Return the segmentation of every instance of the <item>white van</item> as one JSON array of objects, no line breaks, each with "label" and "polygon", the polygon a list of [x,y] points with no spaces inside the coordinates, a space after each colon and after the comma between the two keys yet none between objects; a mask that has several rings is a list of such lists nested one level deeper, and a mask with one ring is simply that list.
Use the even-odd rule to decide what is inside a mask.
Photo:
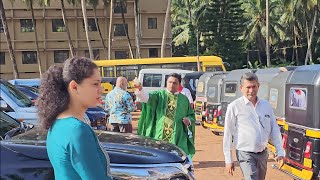
[{"label": "white van", "polygon": [[25,122],[36,125],[37,123],[37,108],[33,105],[32,101],[13,85],[9,83],[10,82],[4,80],[0,80],[0,110],[5,112],[12,117],[18,120],[22,120]]},{"label": "white van", "polygon": [[169,74],[176,73],[181,74],[182,78],[188,73],[194,72],[195,71],[176,69],[141,69],[139,73],[139,80],[141,83],[145,92],[149,93],[149,92],[166,88],[166,81],[168,77]]}]

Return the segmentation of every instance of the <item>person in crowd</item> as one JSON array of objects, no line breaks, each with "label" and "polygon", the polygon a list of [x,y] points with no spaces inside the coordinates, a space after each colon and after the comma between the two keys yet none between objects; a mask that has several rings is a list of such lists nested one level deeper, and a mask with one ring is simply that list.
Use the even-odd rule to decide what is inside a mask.
[{"label": "person in crowd", "polygon": [[98,67],[89,59],[80,57],[74,57],[66,60],[62,66],[52,65],[44,75],[41,81],[40,94],[37,102],[40,128],[47,132],[46,146],[49,159],[53,167],[55,179],[64,180],[72,180],[77,179],[90,180],[113,179],[110,175],[110,161],[107,153],[99,141],[91,127],[87,123],[85,119],[85,113],[88,107],[94,107],[98,105],[102,94],[101,79]]},{"label": "person in crowd", "polygon": [[132,113],[135,109],[135,105],[133,101],[133,99],[130,94],[126,91],[128,83],[126,78],[124,77],[118,77],[116,82],[116,86],[112,91],[107,94],[105,102],[105,108],[106,110],[109,115],[109,123],[111,126],[111,131],[115,132],[128,133],[132,133],[132,118],[131,111]]},{"label": "person in crowd", "polygon": [[258,98],[257,94],[259,87],[258,77],[253,72],[249,72],[242,75],[240,82],[240,89],[243,95],[243,96],[235,100],[229,104],[226,113],[224,130],[223,147],[227,172],[231,175],[233,175],[234,169],[234,165],[232,157],[232,144],[234,144],[236,151],[236,156],[245,180],[261,180],[265,179],[267,168],[268,153],[267,146],[268,140],[271,139],[276,148],[277,158],[280,168],[283,164],[284,151],[282,148],[282,143],[280,131],[278,126],[271,106],[268,101]]},{"label": "person in crowd", "polygon": [[195,128],[195,115],[193,110],[190,106],[190,103],[187,97],[178,91],[181,83],[181,75],[174,73],[170,74],[167,80],[167,85],[165,90],[154,91],[149,94],[145,93],[141,84],[135,84],[137,100],[142,102],[142,111],[140,119],[138,125],[138,134],[156,139],[163,140],[174,144],[181,148],[185,153],[191,157],[195,154],[194,138]]},{"label": "person in crowd", "polygon": [[181,85],[180,86],[178,90],[179,92],[187,97],[190,103],[190,104],[192,108],[193,103],[193,99],[191,93],[189,89],[184,87]]}]

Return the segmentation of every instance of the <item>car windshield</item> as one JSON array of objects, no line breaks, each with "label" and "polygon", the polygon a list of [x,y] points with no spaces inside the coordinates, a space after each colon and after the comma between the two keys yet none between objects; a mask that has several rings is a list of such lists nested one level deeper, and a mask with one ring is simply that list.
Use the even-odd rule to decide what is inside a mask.
[{"label": "car windshield", "polygon": [[0,116],[0,134],[1,138],[4,138],[4,135],[11,130],[15,128],[19,127],[19,123],[9,116],[3,112],[0,112],[1,113]]},{"label": "car windshield", "polygon": [[10,98],[11,99],[21,107],[31,107],[33,103],[32,102],[30,99],[14,86],[8,82],[4,81],[1,81],[1,83],[0,87],[3,92],[7,94]]}]

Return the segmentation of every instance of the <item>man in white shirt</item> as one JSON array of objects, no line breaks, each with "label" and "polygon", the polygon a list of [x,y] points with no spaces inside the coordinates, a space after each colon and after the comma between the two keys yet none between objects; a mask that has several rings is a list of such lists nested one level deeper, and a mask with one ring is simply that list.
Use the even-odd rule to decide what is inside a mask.
[{"label": "man in white shirt", "polygon": [[261,180],[265,179],[266,172],[267,168],[268,152],[266,148],[269,138],[271,139],[276,148],[277,157],[276,159],[280,167],[283,165],[284,150],[282,148],[281,134],[278,126],[271,106],[267,100],[257,98],[257,93],[259,88],[259,84],[257,76],[253,72],[249,72],[242,75],[240,89],[243,95],[243,96],[237,99],[228,105],[225,120],[223,147],[227,172],[231,175],[233,175],[234,167],[232,156],[232,142],[236,150],[236,155],[245,180]]},{"label": "man in white shirt", "polygon": [[189,89],[182,86],[179,87],[179,92],[187,97],[191,105],[193,104],[193,99],[191,93]]}]

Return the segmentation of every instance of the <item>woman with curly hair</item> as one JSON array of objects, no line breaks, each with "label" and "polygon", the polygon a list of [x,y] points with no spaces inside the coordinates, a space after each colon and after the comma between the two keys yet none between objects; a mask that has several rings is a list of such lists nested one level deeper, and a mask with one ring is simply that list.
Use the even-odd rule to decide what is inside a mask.
[{"label": "woman with curly hair", "polygon": [[49,159],[54,169],[55,179],[64,180],[74,179],[93,180],[112,179],[110,176],[109,163],[110,163],[108,155],[98,140],[94,132],[90,126],[84,122],[85,113],[88,107],[93,107],[99,104],[102,92],[101,83],[101,79],[98,67],[90,60],[84,58],[75,57],[66,60],[62,66],[52,65],[45,74],[41,82],[40,91],[40,95],[37,104],[39,110],[40,126],[43,130],[48,130],[46,145]]}]

